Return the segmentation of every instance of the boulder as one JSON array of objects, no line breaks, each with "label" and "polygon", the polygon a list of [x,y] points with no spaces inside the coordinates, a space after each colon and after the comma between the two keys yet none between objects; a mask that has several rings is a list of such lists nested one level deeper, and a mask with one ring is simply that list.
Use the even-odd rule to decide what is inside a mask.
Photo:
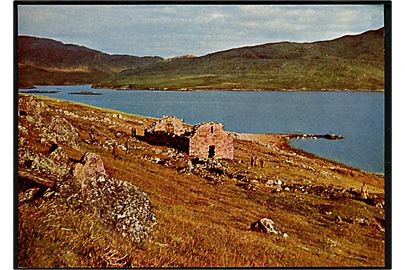
[{"label": "boulder", "polygon": [[18,103],[18,111],[20,116],[31,115],[36,115],[40,114],[44,111],[46,110],[47,106],[44,102],[33,96],[19,96]]},{"label": "boulder", "polygon": [[96,154],[87,152],[83,157],[80,163],[75,164],[73,168],[71,177],[61,185],[60,190],[61,195],[66,198],[67,202],[75,208],[81,208],[86,211],[94,213],[104,225],[118,232],[124,237],[128,237],[136,243],[140,243],[148,237],[150,231],[156,223],[156,218],[154,214],[151,210],[151,205],[147,195],[134,185],[130,183],[116,179],[110,178],[106,172],[100,156]]},{"label": "boulder", "polygon": [[259,220],[252,223],[250,227],[250,230],[259,232],[268,233],[278,234],[281,233],[280,231],[276,230],[274,221],[269,218],[263,218]]},{"label": "boulder", "polygon": [[49,157],[55,161],[66,164],[70,163],[70,160],[68,156],[63,147],[58,146],[57,144],[54,144],[50,147],[49,152]]},{"label": "boulder", "polygon": [[[18,148],[18,182],[20,187],[30,186],[34,183],[39,186],[52,188],[56,183],[60,181],[68,174],[71,169],[71,163],[66,153],[63,148],[59,146],[47,155],[42,154],[35,149],[32,149],[27,146],[20,145]],[[55,147],[51,147],[51,149]]]},{"label": "boulder", "polygon": [[70,146],[77,147],[80,141],[79,134],[76,128],[66,119],[58,116],[53,116],[51,120],[46,129],[43,129],[41,135],[47,141],[55,143],[67,144]]},{"label": "boulder", "polygon": [[99,155],[93,153],[87,152],[82,158],[81,162],[79,163],[74,164],[72,171],[73,177],[75,181],[81,184],[85,184],[87,181],[97,177],[101,175],[106,175],[106,171],[105,170],[104,165]]}]

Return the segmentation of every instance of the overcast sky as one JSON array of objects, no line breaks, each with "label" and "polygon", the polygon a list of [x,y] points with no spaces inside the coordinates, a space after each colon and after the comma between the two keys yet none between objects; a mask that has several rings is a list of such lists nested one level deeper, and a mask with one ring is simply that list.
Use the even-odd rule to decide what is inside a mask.
[{"label": "overcast sky", "polygon": [[314,41],[331,39],[348,34],[357,34],[368,30],[381,28],[384,24],[383,5],[297,5],[293,6],[277,5],[143,5],[116,6],[108,5],[104,6],[96,5],[87,6],[83,5],[19,5],[18,10],[18,34],[52,38],[63,42],[81,45],[111,54],[154,55],[169,57],[188,54],[203,55],[211,52],[244,46],[280,41]]}]

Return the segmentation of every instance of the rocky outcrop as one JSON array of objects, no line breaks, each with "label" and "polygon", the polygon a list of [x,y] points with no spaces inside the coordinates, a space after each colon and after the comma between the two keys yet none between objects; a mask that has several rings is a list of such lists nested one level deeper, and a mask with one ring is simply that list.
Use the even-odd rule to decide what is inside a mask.
[{"label": "rocky outcrop", "polygon": [[156,222],[156,218],[151,209],[151,205],[146,194],[130,183],[109,177],[106,172],[100,156],[92,153],[86,153],[80,162],[70,159],[67,153],[73,150],[80,150],[82,143],[76,124],[72,114],[63,113],[66,117],[57,113],[38,97],[20,95],[18,107],[18,130],[19,134],[18,141],[18,197],[21,204],[40,198],[50,198],[57,199],[61,203],[66,202],[71,206],[86,212],[94,213],[97,220],[121,235],[130,238],[133,242],[138,243],[145,239]]},{"label": "rocky outcrop", "polygon": [[30,187],[35,183],[35,186],[38,185],[43,188],[51,188],[55,186],[57,182],[60,182],[69,172],[72,164],[63,147],[57,146],[56,144],[51,147],[49,155],[45,155],[34,149],[30,148],[20,141],[18,149],[18,171],[19,181],[18,179],[19,190],[24,190]]},{"label": "rocky outcrop", "polygon": [[47,143],[64,144],[62,145],[78,148],[80,144],[79,132],[66,118],[55,115],[43,101],[36,97],[32,96],[19,96],[18,112],[19,114],[19,125],[24,126],[24,128],[40,130],[41,143]]},{"label": "rocky outcrop", "polygon": [[78,147],[80,143],[79,133],[75,127],[66,119],[58,116],[53,116],[47,128],[43,130],[41,135],[46,141],[50,141],[56,143],[61,143],[68,144],[74,147]]},{"label": "rocky outcrop", "polygon": [[44,102],[37,99],[37,98],[33,96],[29,96],[27,97],[19,97],[19,99],[18,110],[20,115],[35,115],[40,114],[47,109],[47,107]]},{"label": "rocky outcrop", "polygon": [[102,160],[98,155],[91,153],[86,153],[80,163],[73,164],[62,147],[53,145],[48,156],[38,153],[32,149],[19,146],[18,191],[19,203],[24,203],[48,194],[59,195],[73,208],[95,213],[99,220],[109,228],[116,231],[125,237],[130,237],[135,243],[139,243],[148,237],[150,231],[156,223],[156,216],[152,213],[150,202],[146,194],[130,183],[109,177],[106,172]]},{"label": "rocky outcrop", "polygon": [[124,237],[130,237],[134,242],[139,243],[146,239],[153,226],[156,224],[156,218],[152,211],[150,202],[146,194],[130,183],[109,177],[106,172],[101,157],[93,153],[86,153],[83,157],[80,163],[76,163],[72,168],[71,177],[60,185],[60,190],[61,194],[66,200],[68,204],[76,208],[82,208],[83,210],[92,212],[108,227],[117,231]]}]

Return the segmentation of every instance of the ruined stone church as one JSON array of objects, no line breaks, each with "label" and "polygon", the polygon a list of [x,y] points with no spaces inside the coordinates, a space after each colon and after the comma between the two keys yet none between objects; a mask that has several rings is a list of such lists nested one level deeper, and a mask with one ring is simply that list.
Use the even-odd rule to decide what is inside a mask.
[{"label": "ruined stone church", "polygon": [[203,123],[193,126],[187,125],[180,119],[171,116],[167,116],[162,118],[150,127],[146,129],[143,138],[146,141],[153,144],[169,146],[177,149],[186,153],[191,157],[196,158],[212,158],[233,159],[234,155],[234,148],[232,135],[224,131],[224,125],[221,123],[208,122],[210,123]]}]

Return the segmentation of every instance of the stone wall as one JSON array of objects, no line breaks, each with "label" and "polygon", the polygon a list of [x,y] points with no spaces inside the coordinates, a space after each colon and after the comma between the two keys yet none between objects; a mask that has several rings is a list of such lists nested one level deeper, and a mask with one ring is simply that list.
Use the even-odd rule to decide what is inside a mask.
[{"label": "stone wall", "polygon": [[223,124],[219,123],[204,123],[194,127],[192,135],[190,136],[189,147],[189,157],[210,158],[210,146],[212,147],[211,154],[214,154],[213,157],[216,158],[233,159],[234,154],[234,150],[233,139],[230,135],[223,130]]},{"label": "stone wall", "polygon": [[162,118],[161,119],[161,120],[155,123],[148,131],[151,133],[164,133],[173,134],[177,136],[181,136],[185,134],[186,133],[191,131],[191,128],[184,124],[182,120],[172,116],[166,116]]},{"label": "stone wall", "polygon": [[177,136],[173,134],[169,134],[161,132],[159,133],[151,133],[147,131],[146,131],[144,135],[144,136],[138,138],[141,140],[153,145],[157,145],[166,146],[177,149],[178,150],[185,153],[188,153],[189,138],[182,136]]}]

